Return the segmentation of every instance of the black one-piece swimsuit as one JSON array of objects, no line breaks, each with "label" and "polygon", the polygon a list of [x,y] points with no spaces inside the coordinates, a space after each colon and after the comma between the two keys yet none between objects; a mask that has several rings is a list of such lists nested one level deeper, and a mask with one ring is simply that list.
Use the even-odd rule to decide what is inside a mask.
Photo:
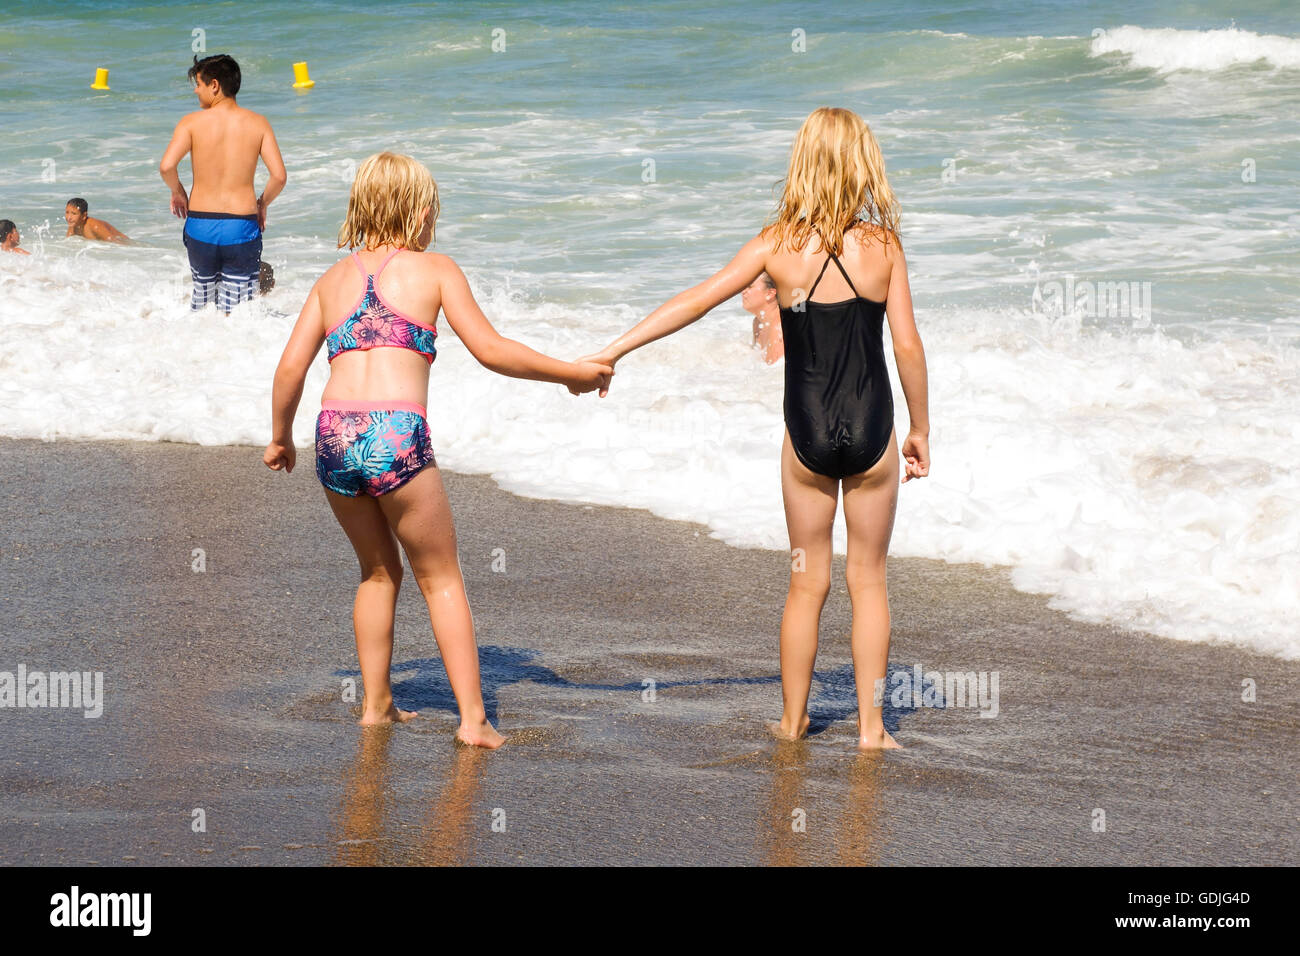
[{"label": "black one-piece swimsuit", "polygon": [[[892,393],[883,351],[882,333],[885,304],[861,297],[837,257],[830,253],[800,310],[781,307],[780,312],[785,349],[785,382],[784,415],[792,446],[800,461],[814,472],[836,479],[861,474],[881,459],[888,448],[894,420]],[[856,296],[835,304],[810,301],[827,266],[833,259]]]}]

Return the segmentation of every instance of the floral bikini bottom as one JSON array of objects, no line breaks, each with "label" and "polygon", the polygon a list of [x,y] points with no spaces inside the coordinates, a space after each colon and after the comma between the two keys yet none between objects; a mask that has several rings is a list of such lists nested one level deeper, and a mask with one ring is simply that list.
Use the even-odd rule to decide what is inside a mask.
[{"label": "floral bikini bottom", "polygon": [[323,402],[316,429],[316,474],[326,489],[345,496],[356,497],[365,494],[376,497],[401,487],[434,460],[425,409],[418,404],[393,401],[371,403],[327,400]]}]

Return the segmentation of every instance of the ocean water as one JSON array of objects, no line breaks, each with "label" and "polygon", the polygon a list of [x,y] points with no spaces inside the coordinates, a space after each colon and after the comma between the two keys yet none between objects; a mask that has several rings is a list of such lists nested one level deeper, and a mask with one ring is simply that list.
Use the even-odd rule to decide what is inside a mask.
[{"label": "ocean water", "polygon": [[[1300,14],[1292,3],[1064,4],[666,3],[304,4],[278,1],[258,4],[0,3],[0,217],[16,221],[32,257],[0,256],[0,436],[262,444],[268,438],[270,376],[307,289],[330,262],[355,165],[380,148],[412,153],[432,168],[443,197],[436,247],[462,264],[487,314],[503,333],[565,358],[596,349],[670,297],[720,269],[769,215],[797,125],[817,105],[849,106],[872,123],[900,198],[916,313],[929,363],[933,476],[902,487],[892,553],[1010,566],[1015,584],[1073,614],[1187,640],[1236,642],[1285,658],[1300,658],[1300,416],[1300,281],[1296,253],[1300,224]],[[786,547],[779,483],[782,377],[748,349],[750,319],[736,301],[623,361],[607,400],[495,376],[478,367],[444,325],[430,391],[431,427],[440,465],[489,475],[514,493],[648,509],[666,517],[699,521],[738,547]],[[271,118],[289,169],[289,187],[271,208],[264,252],[280,282],[271,296],[230,316],[188,313],[188,267],[157,165],[176,119],[197,105],[184,75],[195,47],[236,55],[245,74],[239,102]],[[63,239],[62,205],[74,195],[142,244],[127,249]],[[311,374],[294,434],[308,445],[327,368],[322,356]],[[294,91],[292,62],[307,60],[317,87]],[[110,93],[88,89],[99,66],[110,68]],[[894,375],[899,431],[907,429],[906,406]],[[618,542],[600,542],[603,560],[618,561]]]}]

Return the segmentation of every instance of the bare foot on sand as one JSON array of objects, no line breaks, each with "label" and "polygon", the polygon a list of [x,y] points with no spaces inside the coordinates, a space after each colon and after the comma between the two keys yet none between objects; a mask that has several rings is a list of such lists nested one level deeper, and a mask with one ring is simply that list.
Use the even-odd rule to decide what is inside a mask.
[{"label": "bare foot on sand", "polygon": [[506,738],[496,731],[488,720],[484,720],[480,723],[470,724],[462,723],[455,736],[456,741],[462,745],[481,747],[487,749],[496,749],[506,742]]},{"label": "bare foot on sand", "polygon": [[774,736],[784,740],[796,740],[804,738],[810,724],[810,718],[805,714],[797,722],[784,716],[779,722],[773,721],[767,722],[767,726]]},{"label": "bare foot on sand", "polygon": [[858,749],[864,751],[894,749],[903,749],[885,729],[881,727],[865,733],[859,732]]},{"label": "bare foot on sand", "polygon": [[359,722],[362,725],[380,725],[407,722],[419,716],[417,712],[400,710],[394,705],[390,703],[386,711],[365,712]]}]

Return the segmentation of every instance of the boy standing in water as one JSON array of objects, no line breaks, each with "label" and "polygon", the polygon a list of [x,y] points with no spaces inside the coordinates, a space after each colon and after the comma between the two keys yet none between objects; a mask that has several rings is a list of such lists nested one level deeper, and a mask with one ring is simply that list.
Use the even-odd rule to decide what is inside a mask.
[{"label": "boy standing in water", "polygon": [[88,202],[82,198],[72,198],[65,204],[65,220],[68,224],[67,237],[77,236],[88,239],[130,244],[129,238],[107,222],[98,218],[88,217]]},{"label": "boy standing in water", "polygon": [[[202,109],[185,116],[177,125],[159,166],[162,177],[171,190],[171,211],[185,220],[184,236],[193,278],[192,311],[214,302],[228,315],[236,303],[251,300],[257,291],[267,207],[282,190],[288,178],[272,128],[265,117],[236,105],[241,79],[239,66],[230,55],[221,54],[195,60],[188,73]],[[188,197],[176,171],[185,154],[190,153],[194,184]],[[267,167],[269,178],[261,196],[254,196],[254,180],[259,156]]]}]

